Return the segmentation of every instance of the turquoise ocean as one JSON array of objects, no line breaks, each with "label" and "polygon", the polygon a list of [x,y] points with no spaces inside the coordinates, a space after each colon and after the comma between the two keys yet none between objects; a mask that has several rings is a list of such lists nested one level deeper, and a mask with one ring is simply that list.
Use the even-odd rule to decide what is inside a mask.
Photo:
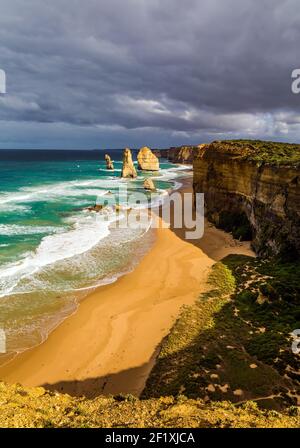
[{"label": "turquoise ocean", "polygon": [[[144,192],[143,183],[146,176],[154,177],[158,193],[150,199],[159,204],[169,190],[180,187],[180,178],[190,175],[186,167],[174,165],[162,160],[159,173],[139,172],[136,180],[120,179],[122,150],[108,151],[114,161],[115,168],[114,172],[106,170],[103,151],[21,151],[0,151],[0,329],[5,331],[7,354],[15,353],[41,343],[53,329],[66,317],[76,310],[79,302],[94,288],[114,281],[121,275],[132,270],[137,263],[153,244],[155,236],[152,229],[118,229],[111,225],[118,218],[112,207],[106,220],[99,219],[99,214],[87,211],[86,207],[99,203],[104,196],[108,201],[124,183],[129,192]],[[149,198],[138,206],[146,209],[149,204]]]}]

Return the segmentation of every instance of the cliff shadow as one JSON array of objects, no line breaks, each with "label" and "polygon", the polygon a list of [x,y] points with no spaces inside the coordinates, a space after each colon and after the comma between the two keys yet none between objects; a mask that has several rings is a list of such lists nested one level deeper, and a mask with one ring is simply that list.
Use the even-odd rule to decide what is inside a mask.
[{"label": "cliff shadow", "polygon": [[[209,257],[215,261],[218,261],[231,254],[238,254],[251,256],[255,256],[251,246],[251,238],[252,234],[250,230],[248,221],[246,216],[244,215],[235,218],[231,216],[231,221],[227,215],[222,222],[226,228],[225,230],[218,228],[206,218],[204,218],[204,233],[201,238],[191,239],[187,239],[187,233],[195,230],[186,227],[186,221],[184,217],[184,209],[185,193],[192,194],[192,186],[190,180],[185,180],[182,187],[177,193],[182,197],[181,208],[177,209],[173,201],[170,201],[168,217],[169,229],[179,238],[185,241],[186,243],[191,244],[203,251]],[[191,215],[189,220],[195,222],[196,218],[195,208],[193,203],[192,210],[187,210]],[[162,219],[164,205],[154,210],[154,213]],[[234,233],[229,230],[234,228],[237,231]],[[178,216],[179,213],[183,216]],[[243,237],[239,232],[242,232]]]},{"label": "cliff shadow", "polygon": [[104,396],[113,395],[115,396],[120,394],[124,395],[129,394],[139,396],[144,387],[148,374],[147,368],[149,367],[149,362],[134,368],[127,369],[116,373],[109,373],[105,376],[95,377],[79,380],[61,381],[54,383],[46,383],[41,386],[46,389],[55,392],[65,393],[75,397],[80,397],[84,396],[87,398],[92,399],[102,395]]}]

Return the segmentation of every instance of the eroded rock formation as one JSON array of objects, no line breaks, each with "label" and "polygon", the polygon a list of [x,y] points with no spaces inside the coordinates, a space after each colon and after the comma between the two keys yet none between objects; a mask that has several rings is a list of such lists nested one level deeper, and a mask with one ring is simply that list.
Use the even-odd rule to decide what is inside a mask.
[{"label": "eroded rock formation", "polygon": [[156,156],[151,150],[151,149],[147,147],[144,147],[140,149],[140,150],[137,157],[138,163],[138,169],[142,170],[151,171],[158,171],[159,169],[159,160]]},{"label": "eroded rock formation", "polygon": [[147,180],[146,178],[143,185],[145,190],[154,191],[156,191],[156,188],[154,183],[152,179],[151,178],[147,178]]},{"label": "eroded rock formation", "polygon": [[105,154],[106,169],[109,170],[114,170],[114,166],[110,156],[107,154]]},{"label": "eroded rock formation", "polygon": [[104,205],[102,204],[95,204],[95,205],[87,207],[86,209],[87,211],[100,212],[104,209]]},{"label": "eroded rock formation", "polygon": [[125,148],[124,152],[123,153],[123,163],[121,175],[122,178],[136,178],[137,176],[136,170],[133,163],[131,150],[129,148]]},{"label": "eroded rock formation", "polygon": [[300,147],[296,145],[279,144],[268,142],[235,141],[231,142],[214,142],[208,145],[200,145],[194,160],[194,192],[205,192],[206,216],[218,226],[233,233],[235,237],[243,239],[251,239],[254,250],[260,255],[271,255],[286,254],[298,257],[300,253]]}]

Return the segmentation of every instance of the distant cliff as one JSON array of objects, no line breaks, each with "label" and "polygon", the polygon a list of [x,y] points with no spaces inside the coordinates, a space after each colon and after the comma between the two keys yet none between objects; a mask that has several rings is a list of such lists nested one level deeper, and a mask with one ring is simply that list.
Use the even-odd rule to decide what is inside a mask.
[{"label": "distant cliff", "polygon": [[298,258],[300,254],[300,145],[255,141],[241,141],[217,141],[207,145],[202,145],[196,150],[193,163],[194,173],[194,192],[205,192],[205,201],[207,217],[218,226],[228,231],[232,231],[235,237],[243,239],[252,239],[254,250],[260,255],[276,255],[284,253]]},{"label": "distant cliff", "polygon": [[174,163],[187,164],[192,164],[193,162],[194,155],[197,151],[199,147],[197,146],[181,146],[179,147],[171,147],[167,149],[162,149],[153,151],[157,157],[162,158],[167,158],[170,162]]}]

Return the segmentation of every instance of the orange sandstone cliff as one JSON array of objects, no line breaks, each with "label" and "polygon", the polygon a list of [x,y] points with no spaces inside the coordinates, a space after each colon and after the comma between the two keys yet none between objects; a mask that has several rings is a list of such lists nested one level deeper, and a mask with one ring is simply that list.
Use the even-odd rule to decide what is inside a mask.
[{"label": "orange sandstone cliff", "polygon": [[193,163],[194,173],[193,187],[195,192],[204,192],[207,217],[218,226],[228,231],[232,231],[235,237],[242,239],[251,239],[254,250],[261,256],[286,254],[292,257],[299,257],[300,251],[300,145],[255,141],[217,141],[210,144],[199,146],[195,154]]}]

